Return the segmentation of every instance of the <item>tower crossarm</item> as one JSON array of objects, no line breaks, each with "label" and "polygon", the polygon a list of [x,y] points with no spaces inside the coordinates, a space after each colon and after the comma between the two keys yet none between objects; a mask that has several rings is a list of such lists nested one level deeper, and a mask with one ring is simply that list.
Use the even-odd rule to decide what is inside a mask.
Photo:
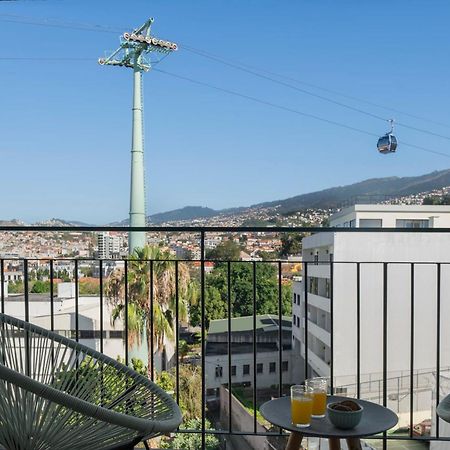
[{"label": "tower crossarm", "polygon": [[151,57],[151,53],[155,52],[165,54],[175,51],[179,48],[176,43],[169,41],[163,40],[151,35],[151,25],[153,22],[153,18],[150,18],[141,26],[137,28],[130,33],[126,31],[120,38],[120,46],[113,53],[106,57],[98,60],[99,64],[104,65],[111,65],[134,68],[144,71],[150,70],[152,65]]}]

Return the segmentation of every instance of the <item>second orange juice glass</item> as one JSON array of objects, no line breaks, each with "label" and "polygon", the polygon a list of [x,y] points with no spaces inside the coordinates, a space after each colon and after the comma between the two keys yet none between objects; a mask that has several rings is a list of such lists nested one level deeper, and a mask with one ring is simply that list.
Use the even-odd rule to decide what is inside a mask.
[{"label": "second orange juice glass", "polygon": [[307,379],[305,384],[310,390],[312,394],[313,399],[312,412],[312,417],[316,418],[320,418],[325,417],[326,410],[327,396],[327,392],[328,384],[326,378],[314,378],[310,379]]}]

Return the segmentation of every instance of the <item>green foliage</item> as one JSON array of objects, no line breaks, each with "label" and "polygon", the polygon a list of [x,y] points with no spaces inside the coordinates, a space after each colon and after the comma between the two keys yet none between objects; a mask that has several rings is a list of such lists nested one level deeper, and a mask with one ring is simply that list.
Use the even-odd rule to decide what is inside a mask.
[{"label": "green foliage", "polygon": [[277,259],[278,256],[276,252],[272,252],[260,250],[258,252],[258,256],[264,260],[266,261],[270,260],[274,260]]},{"label": "green foliage", "polygon": [[179,342],[178,349],[181,360],[183,363],[185,358],[189,352],[190,348],[188,343],[184,340],[182,338]]},{"label": "green foliage", "polygon": [[38,280],[34,282],[33,283],[30,293],[49,293],[50,291],[50,281],[42,281]]},{"label": "green foliage", "polygon": [[[70,370],[65,364],[55,375],[52,387],[65,392],[70,393],[79,389],[80,379],[83,383],[83,390],[86,392],[84,400],[96,405],[107,404],[120,397],[127,388],[127,380],[129,380],[127,375],[119,372],[113,367],[98,362],[90,357],[86,357],[78,366]],[[119,412],[125,412],[125,406],[129,410],[134,406],[129,402],[126,404],[114,409]]]},{"label": "green foliage", "polygon": [[284,233],[281,237],[281,241],[282,243],[280,253],[280,257],[286,257],[290,255],[297,255],[301,253],[302,247],[302,241],[303,235],[296,233]]},{"label": "green foliage", "polygon": [[241,226],[246,227],[265,227],[272,226],[277,224],[277,220],[276,219],[264,220],[255,218],[253,219],[248,219],[243,221],[241,225]]},{"label": "green foliage", "polygon": [[161,371],[163,372],[158,373],[156,377],[156,383],[165,391],[169,393],[174,392],[175,388],[175,379],[172,374],[166,371]]},{"label": "green foliage", "polygon": [[[161,443],[161,448],[166,449],[171,449],[171,448],[183,450],[197,450],[202,448],[202,438],[201,433],[177,433],[175,437],[172,439],[165,438]],[[210,435],[206,434],[206,441],[205,450],[220,450],[220,443],[218,438],[214,435]],[[202,427],[201,419],[190,419],[185,421],[180,427],[180,429],[189,429],[200,430]],[[206,419],[206,429],[211,428],[211,424]]]},{"label": "green foliage", "polygon": [[94,279],[85,280],[81,279],[79,283],[79,295],[84,296],[88,296],[99,295],[100,293],[100,285],[98,280]]},{"label": "green foliage", "polygon": [[14,282],[8,282],[8,292],[12,294],[15,293],[23,293],[24,291],[24,283],[21,281],[16,281]]},{"label": "green foliage", "polygon": [[202,416],[203,407],[200,393],[202,392],[202,380],[201,369],[199,366],[188,364],[180,364],[179,369],[179,388],[180,398],[179,405],[185,419],[186,420],[200,420]]},{"label": "green foliage", "polygon": [[66,270],[60,270],[55,272],[55,278],[61,279],[64,282],[70,282],[71,280],[71,278],[69,274]]},{"label": "green foliage", "polygon": [[429,196],[424,198],[422,204],[425,205],[449,205],[450,203],[450,195],[447,194],[440,197],[438,196]]},{"label": "green foliage", "polygon": [[93,267],[82,267],[81,269],[80,267],[80,272],[86,277],[93,277]]},{"label": "green foliage", "polygon": [[[188,364],[179,364],[179,406],[182,412],[184,420],[200,420],[202,416],[202,402],[201,397],[202,385],[201,370],[199,366]],[[156,375],[156,383],[164,390],[169,393],[174,393],[176,389],[175,370],[173,368],[170,372],[164,371]]]},{"label": "green foliage", "polygon": [[210,260],[227,261],[236,261],[240,259],[240,253],[241,249],[239,245],[230,239],[225,241],[224,241],[211,250],[206,250],[206,259]]},{"label": "green foliage", "polygon": [[131,363],[132,361],[132,368],[138,373],[143,376],[146,376],[147,374],[147,368],[144,364],[143,361],[137,358],[132,358]]},{"label": "green foliage", "polygon": [[[173,320],[176,302],[176,281],[178,281],[178,292],[179,296],[178,309],[179,319],[183,322],[187,321],[189,298],[191,292],[189,288],[189,273],[187,265],[180,262],[178,266],[178,280],[176,280],[175,263],[174,257],[169,252],[158,247],[145,246],[144,248],[135,250],[128,265],[128,278],[125,284],[125,274],[122,269],[118,269],[108,278],[105,288],[106,296],[112,307],[112,322],[120,318],[124,319],[125,309],[124,300],[125,296],[124,289],[126,283],[128,288],[128,319],[129,341],[130,345],[140,344],[145,332],[148,348],[150,348],[152,339],[157,350],[163,350],[165,338],[174,339]],[[154,356],[148,351],[148,367],[151,368],[150,360]],[[154,260],[153,266],[153,274],[151,274],[149,260]],[[153,292],[153,307],[150,299]]]},{"label": "green foliage", "polygon": [[[245,262],[231,263],[231,304],[233,317],[247,316],[253,314],[253,269],[252,264]],[[206,278],[205,301],[206,317],[208,321],[227,317],[227,264],[218,264]],[[276,267],[266,263],[256,263],[256,314],[278,314],[278,280]],[[290,314],[292,301],[290,285],[282,285],[282,302],[283,314]],[[199,304],[191,306],[191,324],[195,326],[200,324],[201,313]]]}]

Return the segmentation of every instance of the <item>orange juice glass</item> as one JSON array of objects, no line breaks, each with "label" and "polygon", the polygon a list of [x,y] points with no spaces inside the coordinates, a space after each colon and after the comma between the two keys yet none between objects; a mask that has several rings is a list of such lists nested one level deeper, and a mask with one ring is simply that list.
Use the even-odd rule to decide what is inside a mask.
[{"label": "orange juice glass", "polygon": [[305,386],[295,385],[291,387],[291,405],[292,423],[296,426],[302,428],[310,426],[311,417],[313,406],[313,399],[311,393],[311,389]]},{"label": "orange juice glass", "polygon": [[312,413],[312,417],[317,418],[321,418],[325,417],[327,400],[327,395],[328,383],[326,378],[314,378],[306,380],[305,385],[310,388],[312,394],[313,400]]}]

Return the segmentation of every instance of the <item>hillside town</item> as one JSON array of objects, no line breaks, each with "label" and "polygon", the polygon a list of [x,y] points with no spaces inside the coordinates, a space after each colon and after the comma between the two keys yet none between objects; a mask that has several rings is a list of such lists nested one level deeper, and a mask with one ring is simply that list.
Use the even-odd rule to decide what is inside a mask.
[{"label": "hillside town", "polygon": [[[63,232],[57,231],[50,233],[36,231],[30,232],[2,231],[0,226],[0,258],[60,258],[69,257],[86,259],[95,258],[114,259],[126,257],[128,250],[127,232],[110,232],[106,234],[89,232]],[[327,225],[329,217],[340,209],[309,209],[284,213],[279,213],[279,207],[250,208],[238,213],[197,219],[166,222],[157,225],[163,227],[187,227],[192,226],[213,227],[264,226],[268,228],[275,226],[286,227],[318,227]],[[194,236],[190,233],[148,233],[147,240],[149,244],[158,245],[170,250],[173,255],[181,259],[200,259],[200,248],[198,236]],[[261,252],[265,255],[278,252],[281,244],[278,235],[268,232],[246,232],[243,240],[242,234],[234,233],[234,238],[242,246],[242,260],[261,259]],[[406,196],[393,196],[389,200],[376,202],[382,204],[413,205],[421,205],[428,199],[443,199],[450,194],[450,186]],[[208,233],[205,243],[205,249],[212,249],[229,236],[219,233]],[[57,226],[72,225],[72,223],[54,219],[36,223],[30,225]],[[0,225],[27,225],[23,222],[14,220],[9,221],[3,220]]]}]

